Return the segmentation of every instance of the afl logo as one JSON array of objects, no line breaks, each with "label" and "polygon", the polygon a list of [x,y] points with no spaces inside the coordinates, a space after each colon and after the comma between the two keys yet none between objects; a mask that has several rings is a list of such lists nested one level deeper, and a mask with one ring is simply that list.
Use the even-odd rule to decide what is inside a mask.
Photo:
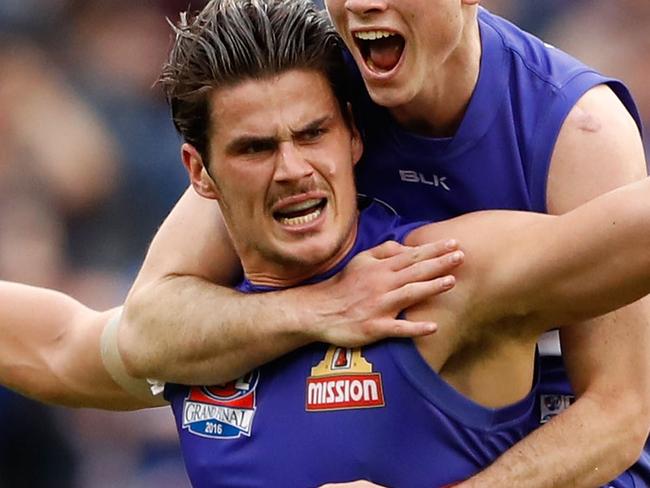
[{"label": "afl logo", "polygon": [[223,385],[196,387],[192,387],[183,405],[183,428],[198,436],[219,439],[228,439],[237,438],[243,435],[250,436],[256,407],[256,389],[259,382],[259,371],[255,370],[241,378]]}]

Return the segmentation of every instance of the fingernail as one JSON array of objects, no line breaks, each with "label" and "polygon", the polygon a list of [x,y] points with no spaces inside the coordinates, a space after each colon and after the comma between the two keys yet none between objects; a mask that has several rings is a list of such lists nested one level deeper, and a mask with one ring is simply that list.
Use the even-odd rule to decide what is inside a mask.
[{"label": "fingernail", "polygon": [[454,252],[451,256],[451,259],[452,263],[460,263],[463,257],[463,253],[460,251],[456,251],[458,252]]},{"label": "fingernail", "polygon": [[447,288],[453,286],[455,282],[455,278],[452,276],[447,276],[445,277],[444,277],[442,282],[443,286]]},{"label": "fingernail", "polygon": [[456,248],[458,244],[456,240],[455,239],[451,239],[447,241],[446,241],[445,245],[447,249],[451,249],[449,250]]},{"label": "fingernail", "polygon": [[437,324],[433,323],[426,323],[424,327],[425,331],[429,333],[434,332],[436,329],[437,331]]}]

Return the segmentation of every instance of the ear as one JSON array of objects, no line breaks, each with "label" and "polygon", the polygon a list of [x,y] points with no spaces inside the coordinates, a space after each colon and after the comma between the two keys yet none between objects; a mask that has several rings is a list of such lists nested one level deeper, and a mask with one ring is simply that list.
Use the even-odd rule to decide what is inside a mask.
[{"label": "ear", "polygon": [[188,143],[184,143],[181,148],[181,155],[183,163],[187,170],[192,185],[197,194],[205,198],[219,200],[220,194],[216,184],[206,169],[202,158],[200,154],[194,146]]},{"label": "ear", "polygon": [[360,159],[362,155],[363,151],[363,144],[361,136],[356,126],[352,111],[351,106],[348,102],[347,109],[350,128],[351,134],[351,145],[353,161],[353,165],[356,165]]}]

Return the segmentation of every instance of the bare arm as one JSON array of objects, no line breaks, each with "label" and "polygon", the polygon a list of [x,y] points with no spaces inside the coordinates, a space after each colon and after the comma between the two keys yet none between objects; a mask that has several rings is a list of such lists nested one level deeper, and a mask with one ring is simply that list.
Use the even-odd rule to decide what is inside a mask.
[{"label": "bare arm", "polygon": [[100,337],[106,323],[117,311],[99,312],[91,310],[66,295],[55,291],[13,283],[0,281],[0,383],[23,394],[39,401],[73,407],[89,407],[120,410],[128,410],[147,407],[152,405],[132,397],[115,384],[103,365],[100,352]]},{"label": "bare arm", "polygon": [[[564,358],[578,399],[571,407],[509,450],[490,467],[462,486],[592,487],[613,479],[637,459],[648,434],[650,409],[649,360],[648,349],[650,330],[647,323],[650,312],[646,299],[616,312],[563,330],[562,334]],[[645,176],[645,163],[638,131],[618,100],[604,87],[597,87],[582,99],[566,121],[555,149],[549,177],[548,206],[551,213],[563,213],[603,192]],[[586,130],[584,124],[596,122],[597,132]]]},{"label": "bare arm", "polygon": [[400,310],[428,296],[450,289],[454,280],[439,279],[461,262],[446,254],[457,248],[455,243],[442,242],[412,249],[391,242],[359,255],[337,276],[319,284],[272,293],[248,295],[241,294],[227,287],[239,273],[238,261],[232,249],[216,203],[202,198],[189,189],[162,226],[152,244],[141,272],[127,301],[119,339],[120,350],[130,374],[136,377],[146,377],[190,384],[217,384],[234,379],[256,367],[287,352],[314,341],[322,341],[344,346],[362,345],[389,336],[413,336],[431,333],[435,326],[429,322],[411,322],[395,319]]},{"label": "bare arm", "polygon": [[[452,234],[460,237],[468,263],[457,272],[459,282],[453,294],[460,294],[464,300],[459,308],[472,317],[471,323],[495,324],[508,317],[517,319],[517,335],[526,327],[533,338],[556,324],[567,324],[606,313],[644,297],[650,290],[650,177],[603,195],[561,216],[554,216],[523,212],[489,211],[466,215],[450,221],[427,225],[413,232],[406,242],[420,243],[439,236]],[[430,302],[450,302],[451,297],[434,297]]]}]

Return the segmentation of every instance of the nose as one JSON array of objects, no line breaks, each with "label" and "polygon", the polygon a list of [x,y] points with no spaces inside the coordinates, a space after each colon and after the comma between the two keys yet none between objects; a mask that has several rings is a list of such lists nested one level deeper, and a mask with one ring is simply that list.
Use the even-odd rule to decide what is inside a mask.
[{"label": "nose", "polygon": [[350,12],[359,16],[382,12],[386,10],[388,6],[386,0],[345,0],[345,8]]},{"label": "nose", "polygon": [[297,181],[312,175],[314,170],[309,161],[305,159],[301,152],[291,140],[280,144],[278,155],[278,159],[274,176],[274,181],[279,182]]}]

